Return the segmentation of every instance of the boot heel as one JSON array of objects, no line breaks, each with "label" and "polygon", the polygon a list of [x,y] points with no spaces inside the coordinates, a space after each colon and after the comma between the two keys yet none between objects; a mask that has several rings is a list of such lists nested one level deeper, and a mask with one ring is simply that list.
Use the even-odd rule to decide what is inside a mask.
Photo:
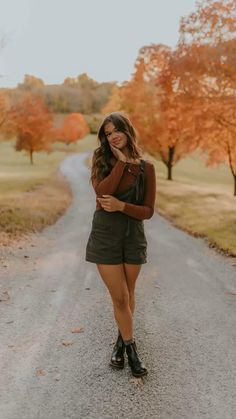
[{"label": "boot heel", "polygon": [[140,377],[146,375],[148,372],[146,367],[140,358],[138,354],[136,345],[135,340],[134,342],[127,345],[126,346],[126,352],[128,359],[128,363],[131,369],[132,373],[132,375],[136,377]]},{"label": "boot heel", "polygon": [[124,358],[125,346],[121,334],[119,333],[117,340],[113,348],[113,350],[110,361],[110,365],[118,369],[123,369],[124,367]]}]

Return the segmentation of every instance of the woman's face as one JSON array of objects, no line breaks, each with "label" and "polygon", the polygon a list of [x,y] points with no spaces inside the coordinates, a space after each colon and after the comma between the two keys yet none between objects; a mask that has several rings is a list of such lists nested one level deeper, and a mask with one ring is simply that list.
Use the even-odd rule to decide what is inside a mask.
[{"label": "woman's face", "polygon": [[127,144],[127,135],[117,129],[111,121],[104,126],[104,131],[107,139],[109,143],[110,144],[120,149],[124,148]]}]

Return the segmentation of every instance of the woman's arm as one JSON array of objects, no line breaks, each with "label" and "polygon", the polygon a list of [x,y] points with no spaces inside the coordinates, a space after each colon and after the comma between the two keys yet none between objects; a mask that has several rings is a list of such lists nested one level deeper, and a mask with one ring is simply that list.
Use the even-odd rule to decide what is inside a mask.
[{"label": "woman's arm", "polygon": [[126,162],[118,159],[116,162],[109,175],[103,179],[104,180],[98,181],[94,176],[92,179],[92,184],[95,191],[98,196],[102,196],[103,194],[107,194],[112,195],[116,190],[118,186],[123,173],[124,169],[126,165]]},{"label": "woman's arm", "polygon": [[124,206],[120,211],[134,218],[141,220],[145,219],[149,219],[153,216],[154,212],[156,195],[156,179],[155,168],[153,164],[146,162],[146,166],[145,189],[145,194],[144,201],[143,205],[138,205],[130,203],[124,202]]}]

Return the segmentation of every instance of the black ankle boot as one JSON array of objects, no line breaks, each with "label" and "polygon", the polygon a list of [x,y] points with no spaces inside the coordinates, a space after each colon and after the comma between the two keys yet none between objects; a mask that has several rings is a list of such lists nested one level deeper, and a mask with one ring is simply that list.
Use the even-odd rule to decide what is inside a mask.
[{"label": "black ankle boot", "polygon": [[147,374],[148,373],[147,369],[144,364],[139,357],[135,341],[134,342],[127,345],[126,346],[126,353],[128,358],[128,362],[131,368],[131,369],[133,376],[138,377],[140,377]]},{"label": "black ankle boot", "polygon": [[120,369],[124,368],[124,357],[125,347],[123,339],[120,333],[121,332],[119,332],[117,340],[114,346],[110,362],[110,365]]}]

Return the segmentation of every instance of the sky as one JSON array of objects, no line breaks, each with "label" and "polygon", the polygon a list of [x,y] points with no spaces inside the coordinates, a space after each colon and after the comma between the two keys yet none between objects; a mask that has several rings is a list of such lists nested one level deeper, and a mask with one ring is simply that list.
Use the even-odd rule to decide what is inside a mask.
[{"label": "sky", "polygon": [[195,0],[0,0],[0,40],[4,41],[4,45],[0,50],[0,87],[13,87],[22,82],[25,74],[30,74],[43,79],[45,84],[61,84],[66,77],[75,77],[82,73],[86,72],[88,76],[99,82],[112,81],[120,83],[131,78],[139,49],[146,45],[162,43],[174,47],[178,40],[179,17],[189,15],[195,8]]}]

